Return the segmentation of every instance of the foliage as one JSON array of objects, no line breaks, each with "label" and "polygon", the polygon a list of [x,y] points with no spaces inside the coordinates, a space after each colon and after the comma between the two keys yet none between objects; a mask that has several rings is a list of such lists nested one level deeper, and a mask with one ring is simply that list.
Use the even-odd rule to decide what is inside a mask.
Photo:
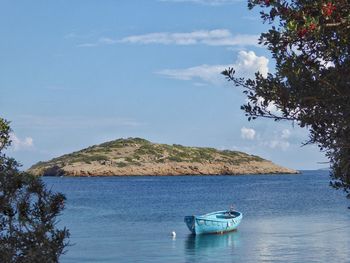
[{"label": "foliage", "polygon": [[56,228],[57,219],[56,218],[64,208],[65,197],[60,193],[54,193],[47,189],[41,179],[34,177],[27,173],[19,171],[19,164],[13,159],[6,156],[2,151],[10,145],[10,131],[9,123],[0,118],[0,138],[1,142],[0,151],[0,262],[57,262],[67,245],[67,240],[69,233],[65,227],[61,230]]},{"label": "foliage", "polygon": [[[132,146],[136,144],[145,145],[150,144],[150,142],[144,139],[140,138],[130,138],[132,137],[125,139],[122,138],[108,142],[100,144],[99,147],[106,147],[121,148],[127,146]],[[90,147],[88,148],[92,148],[94,147]]]},{"label": "foliage", "polygon": [[115,166],[122,168],[128,166],[128,164],[124,162],[119,162],[115,164],[117,165]]},{"label": "foliage", "polygon": [[314,143],[324,150],[330,161],[333,181],[331,183],[334,187],[344,189],[350,198],[350,73],[350,59],[349,55],[350,43],[350,2],[346,0],[252,0],[248,0],[248,7],[251,9],[257,6],[261,8],[261,19],[272,26],[269,31],[261,34],[260,43],[267,46],[276,62],[275,74],[270,74],[265,78],[258,72],[253,80],[236,77],[234,69],[230,68],[222,73],[237,86],[242,86],[250,102],[242,106],[249,120],[259,117],[271,118],[277,120],[291,120],[303,127],[308,127],[310,132],[309,143]]}]

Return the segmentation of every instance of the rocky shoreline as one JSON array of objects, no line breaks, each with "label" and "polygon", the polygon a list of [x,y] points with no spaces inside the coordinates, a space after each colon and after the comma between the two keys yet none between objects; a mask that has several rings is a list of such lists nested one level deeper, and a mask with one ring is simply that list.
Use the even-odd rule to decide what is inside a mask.
[{"label": "rocky shoreline", "polygon": [[217,163],[208,164],[194,163],[181,163],[155,164],[147,164],[140,166],[131,166],[126,168],[110,167],[103,165],[78,164],[66,166],[61,168],[51,169],[51,171],[46,171],[46,173],[34,172],[35,175],[56,176],[168,176],[191,175],[231,175],[254,174],[297,174],[298,171],[291,169],[281,167],[273,164],[273,163],[267,161],[265,162],[255,162],[247,163],[244,167]]}]

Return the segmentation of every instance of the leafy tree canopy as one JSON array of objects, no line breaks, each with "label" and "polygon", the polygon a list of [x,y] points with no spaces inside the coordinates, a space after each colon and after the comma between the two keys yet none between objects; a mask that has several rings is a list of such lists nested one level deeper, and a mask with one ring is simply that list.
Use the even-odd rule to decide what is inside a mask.
[{"label": "leafy tree canopy", "polygon": [[[248,103],[242,106],[249,120],[259,117],[271,118],[277,120],[291,120],[303,127],[308,127],[310,132],[308,143],[316,143],[326,154],[329,159],[332,170],[331,175],[333,179],[331,183],[334,187],[344,189],[350,198],[350,59],[349,55],[350,43],[350,0],[248,0],[248,5],[250,9],[257,7],[261,9],[261,17],[263,22],[271,24],[270,30],[260,35],[260,44],[267,46],[276,62],[275,73],[269,75],[265,78],[258,72],[253,79],[236,78],[234,69],[230,68],[222,73],[237,86],[242,86],[248,98]],[[275,106],[278,110],[271,111],[271,105]]]},{"label": "leafy tree canopy", "polygon": [[3,152],[10,144],[10,128],[8,122],[0,118],[0,262],[14,262],[19,263],[26,262],[31,263],[40,262],[51,263],[58,262],[59,257],[64,251],[69,233],[66,228],[61,229],[56,229],[57,217],[63,209],[65,199],[64,195],[47,190],[40,178],[34,177],[24,172],[19,171],[19,164],[13,159],[6,156]]}]

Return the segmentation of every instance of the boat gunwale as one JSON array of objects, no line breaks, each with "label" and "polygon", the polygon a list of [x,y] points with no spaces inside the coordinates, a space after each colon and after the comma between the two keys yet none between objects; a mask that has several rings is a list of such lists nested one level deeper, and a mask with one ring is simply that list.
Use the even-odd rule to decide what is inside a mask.
[{"label": "boat gunwale", "polygon": [[[229,212],[228,210],[222,210],[224,211],[219,211],[206,214],[197,216],[195,214],[195,218],[197,219],[206,220],[217,221],[215,220],[206,218],[209,216],[212,216],[216,214],[223,214]],[[218,218],[218,220],[222,221],[238,218],[242,217],[242,213],[237,211],[232,211],[238,213],[239,213],[239,215],[235,217],[229,218],[221,218],[223,219]]]}]

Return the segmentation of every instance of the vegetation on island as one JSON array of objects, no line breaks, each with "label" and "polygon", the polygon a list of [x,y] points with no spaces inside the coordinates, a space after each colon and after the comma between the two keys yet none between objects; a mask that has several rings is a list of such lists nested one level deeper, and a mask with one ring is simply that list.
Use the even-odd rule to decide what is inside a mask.
[{"label": "vegetation on island", "polygon": [[29,171],[37,175],[47,175],[58,176],[66,174],[64,168],[78,166],[86,169],[103,166],[115,169],[117,168],[140,167],[147,165],[159,167],[163,165],[172,164],[176,167],[176,164],[187,164],[189,167],[192,164],[201,165],[219,164],[226,165],[237,166],[254,162],[269,162],[259,157],[238,151],[222,150],[218,150],[213,148],[203,147],[188,147],[177,144],[169,145],[165,144],[153,143],[147,140],[140,138],[129,138],[125,139],[119,139],[93,146],[68,154],[66,154],[45,162],[40,162],[32,166]]},{"label": "vegetation on island", "polygon": [[317,144],[321,150],[325,152],[330,161],[332,186],[345,190],[350,199],[350,64],[350,2],[346,0],[291,0],[248,0],[248,8],[260,7],[262,21],[272,26],[267,32],[261,34],[260,43],[268,48],[276,62],[274,73],[270,73],[265,77],[258,73],[251,79],[245,79],[235,75],[235,70],[231,67],[222,73],[237,86],[243,87],[248,99],[248,103],[242,106],[249,120],[259,117],[271,118],[275,120],[290,120],[302,127],[307,127],[310,135],[307,143]]},{"label": "vegetation on island", "polygon": [[4,150],[11,144],[10,135],[11,130],[8,122],[0,118],[0,262],[11,262],[15,263],[28,262],[41,262],[54,263],[59,262],[59,257],[64,253],[64,249],[68,244],[67,240],[69,236],[69,232],[66,228],[58,229],[56,225],[57,221],[57,217],[64,209],[65,196],[60,193],[55,193],[47,189],[42,180],[27,173],[19,171],[19,164],[13,159],[5,155]]}]

